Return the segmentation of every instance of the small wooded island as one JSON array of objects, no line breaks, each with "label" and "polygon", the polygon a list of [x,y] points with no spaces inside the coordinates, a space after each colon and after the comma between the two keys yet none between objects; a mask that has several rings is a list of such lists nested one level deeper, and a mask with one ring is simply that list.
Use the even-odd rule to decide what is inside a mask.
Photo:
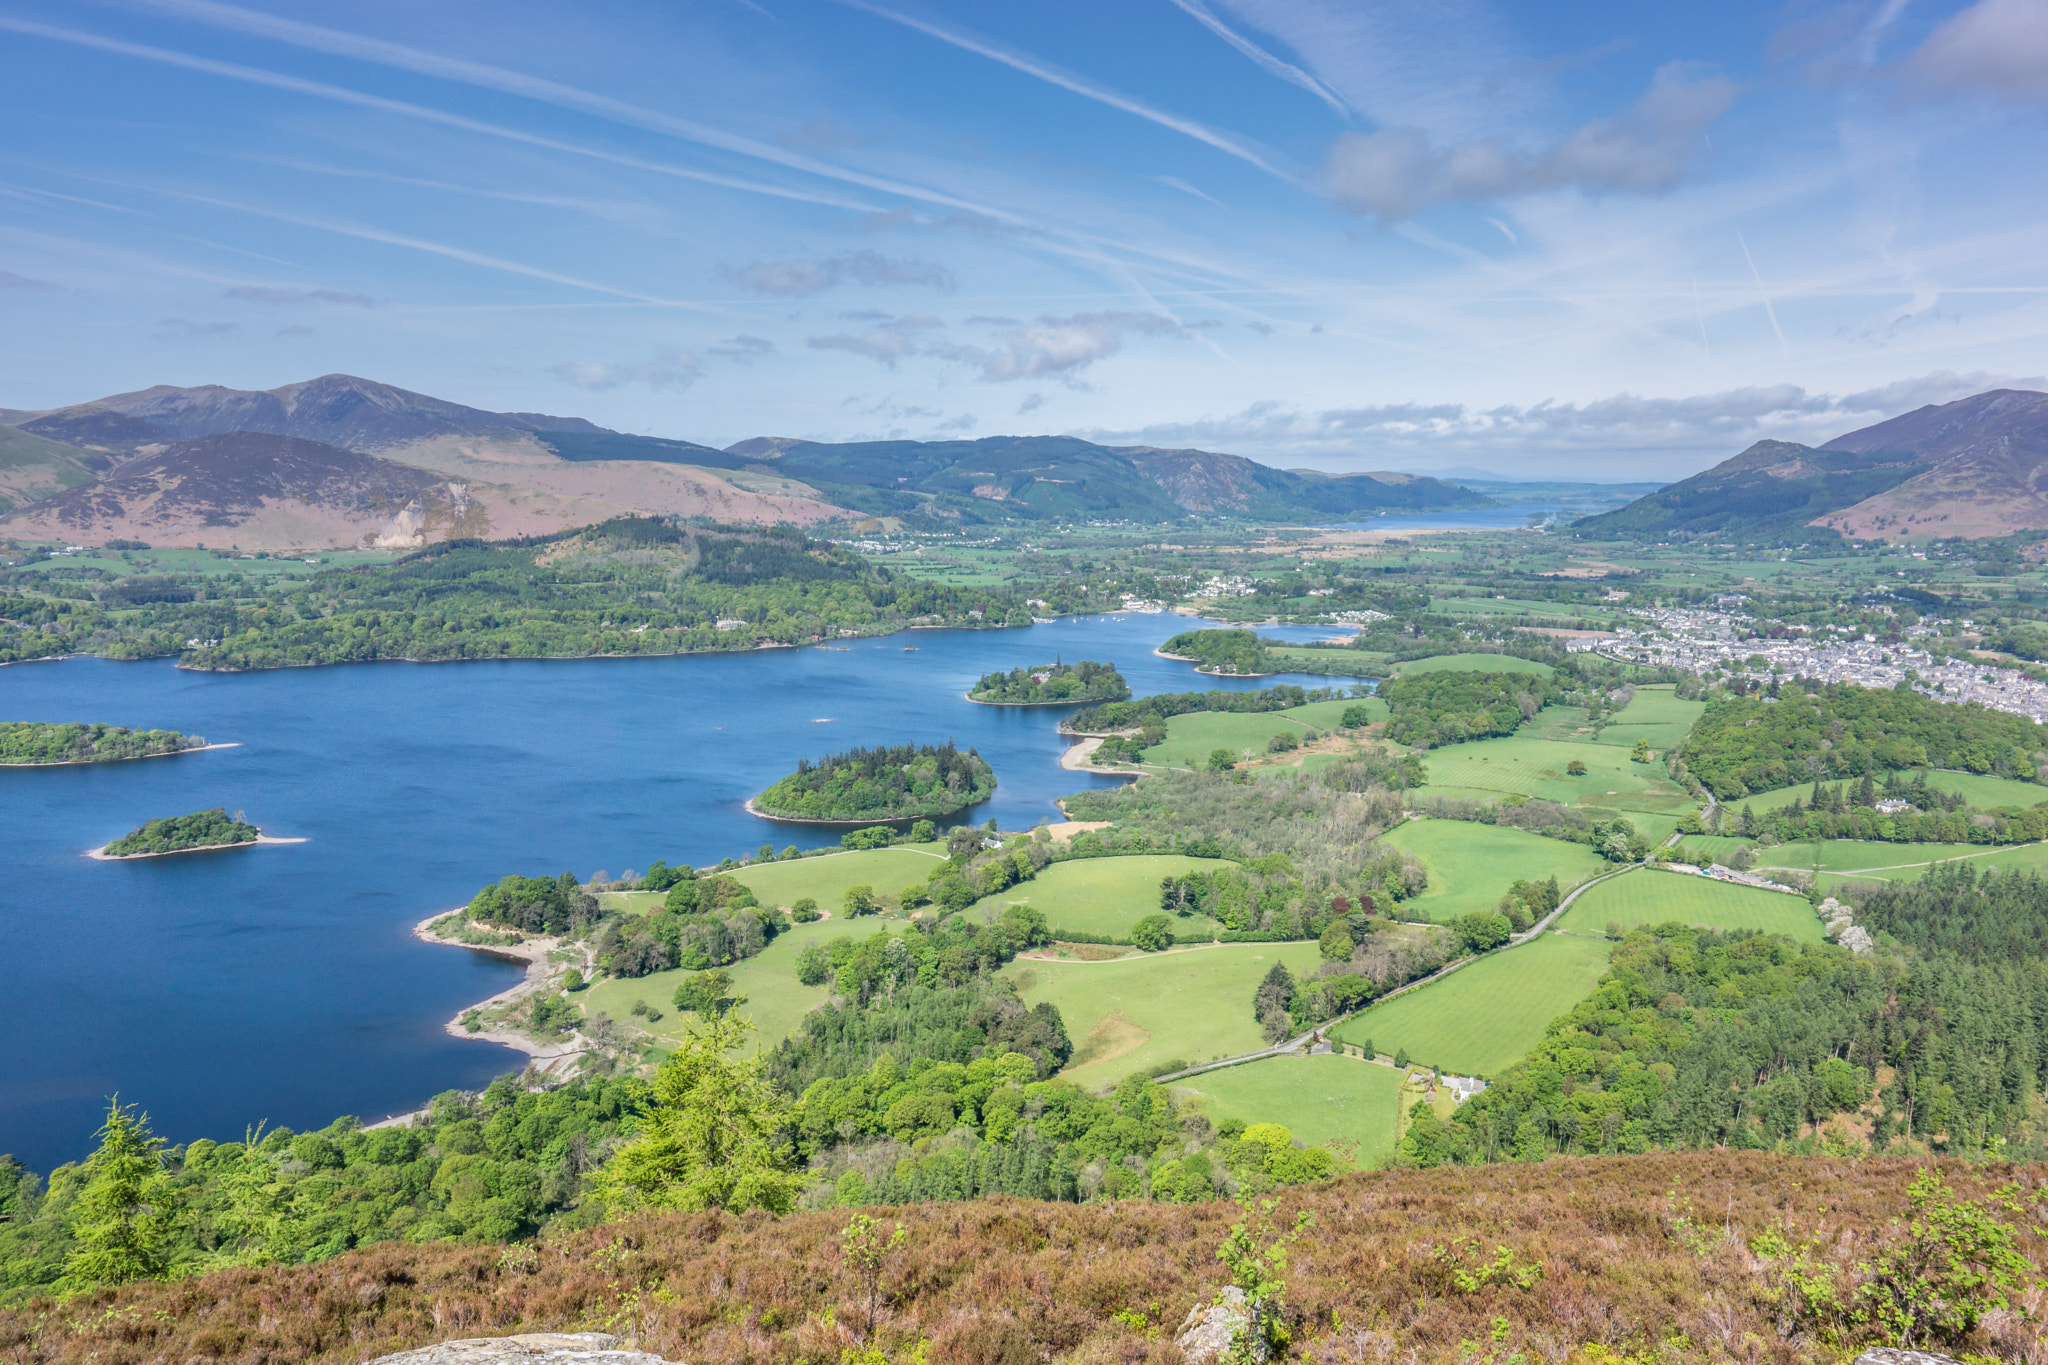
[{"label": "small wooded island", "polygon": [[861,823],[947,816],[989,799],[998,783],[991,767],[972,747],[963,753],[950,741],[941,746],[909,745],[852,750],[824,758],[815,764],[800,761],[798,769],[749,801],[751,812],[773,818],[830,823]]},{"label": "small wooded island", "polygon": [[187,815],[151,820],[97,852],[104,858],[120,858],[231,847],[260,842],[259,828],[228,814],[222,807]]},{"label": "small wooded island", "polygon": [[1156,651],[1162,656],[1196,663],[1198,672],[1229,676],[1261,676],[1283,671],[1265,642],[1250,630],[1205,629],[1180,633],[1168,640]]},{"label": "small wooded island", "polygon": [[205,738],[159,729],[140,731],[99,723],[0,722],[0,765],[63,765],[108,762],[168,755],[208,747]]},{"label": "small wooded island", "polygon": [[1127,682],[1113,665],[1083,660],[1071,666],[1059,661],[1052,665],[992,672],[984,675],[967,696],[973,702],[1001,705],[1040,705],[1120,701],[1132,696]]}]

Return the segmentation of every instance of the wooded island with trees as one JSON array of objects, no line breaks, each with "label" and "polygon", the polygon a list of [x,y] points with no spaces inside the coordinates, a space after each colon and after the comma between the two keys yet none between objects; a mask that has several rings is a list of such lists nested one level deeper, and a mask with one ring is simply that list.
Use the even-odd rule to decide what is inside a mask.
[{"label": "wooded island with trees", "polygon": [[1071,665],[1059,663],[985,674],[968,694],[969,700],[987,704],[1026,705],[1119,701],[1130,697],[1131,689],[1115,666],[1088,660]]},{"label": "wooded island with trees", "polygon": [[137,731],[101,723],[0,722],[0,765],[66,765],[117,761],[174,754],[207,746],[205,738],[162,729]]},{"label": "wooded island with trees", "polygon": [[258,828],[242,820],[239,811],[232,818],[222,807],[182,816],[153,819],[100,850],[102,857],[117,858],[235,846],[256,843],[261,835]]},{"label": "wooded island with trees", "polygon": [[752,812],[772,818],[833,823],[850,823],[947,817],[990,798],[998,784],[991,766],[972,748],[962,752],[950,740],[942,745],[905,745],[855,749],[826,757],[815,764],[801,760],[797,769],[752,799]]}]

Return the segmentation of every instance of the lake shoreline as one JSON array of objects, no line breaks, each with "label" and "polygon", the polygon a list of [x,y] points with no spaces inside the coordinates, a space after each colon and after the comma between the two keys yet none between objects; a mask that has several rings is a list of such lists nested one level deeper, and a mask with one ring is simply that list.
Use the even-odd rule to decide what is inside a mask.
[{"label": "lake shoreline", "polygon": [[[506,945],[467,944],[433,934],[432,925],[448,916],[465,914],[466,906],[434,913],[410,927],[411,937],[435,946],[465,949],[525,965],[525,973],[518,983],[464,1008],[442,1024],[443,1032],[456,1039],[492,1042],[523,1052],[542,1073],[554,1074],[564,1062],[587,1051],[588,1045],[575,1030],[561,1043],[544,1043],[524,1034],[502,1029],[484,1029],[472,1032],[463,1025],[463,1018],[472,1012],[551,992],[566,972],[555,973],[551,955],[562,945],[555,937],[528,936],[519,943]],[[380,1122],[388,1123],[407,1115],[398,1115]]]},{"label": "lake shoreline", "polygon": [[838,826],[853,828],[898,824],[924,819],[935,820],[950,819],[994,798],[992,793],[981,801],[973,802],[942,815],[919,813],[895,816],[880,816],[855,819],[825,819],[776,815],[756,809],[752,797],[743,802],[743,808],[749,815],[774,822],[809,825]]},{"label": "lake shoreline", "polygon": [[107,845],[85,851],[84,856],[95,861],[107,862],[130,861],[152,858],[179,856],[187,854],[213,852],[256,846],[302,844],[310,841],[305,837],[274,837],[259,834],[254,840],[196,846],[189,848],[120,855],[112,855],[105,852]]},{"label": "lake shoreline", "polygon": [[214,750],[241,747],[241,742],[226,742],[217,744],[205,744],[161,753],[134,755],[120,758],[68,760],[18,763],[0,761],[0,771],[12,768],[31,768],[55,766],[94,766],[102,764],[172,757]]}]

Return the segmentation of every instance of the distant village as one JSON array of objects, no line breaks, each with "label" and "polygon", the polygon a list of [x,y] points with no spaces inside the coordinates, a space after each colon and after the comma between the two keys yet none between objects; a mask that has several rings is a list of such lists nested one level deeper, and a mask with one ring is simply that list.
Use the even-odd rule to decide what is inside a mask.
[{"label": "distant village", "polygon": [[[1994,709],[2027,716],[2038,723],[2048,722],[2048,686],[2014,669],[1942,659],[1909,644],[1883,644],[1867,633],[1859,640],[1745,637],[1751,627],[1751,618],[1724,611],[1689,609],[1646,609],[1636,613],[1639,624],[1622,624],[1612,638],[1576,640],[1567,647],[1576,652],[1593,652],[1622,661],[1766,680],[1775,674],[1889,690],[1904,682],[1923,694],[1942,701],[1977,702]],[[1907,637],[1925,637],[1937,633],[1929,624],[1909,626]]]}]

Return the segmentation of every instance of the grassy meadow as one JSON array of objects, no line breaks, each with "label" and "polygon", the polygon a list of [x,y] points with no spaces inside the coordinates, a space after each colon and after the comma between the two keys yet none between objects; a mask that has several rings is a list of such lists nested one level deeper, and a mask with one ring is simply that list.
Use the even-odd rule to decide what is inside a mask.
[{"label": "grassy meadow", "polygon": [[1340,1141],[1357,1144],[1354,1160],[1364,1166],[1393,1153],[1401,1072],[1339,1053],[1270,1058],[1206,1073],[1173,1084],[1183,1099],[1198,1100],[1212,1122],[1236,1117],[1248,1123],[1277,1122],[1287,1127],[1297,1139],[1314,1146]]},{"label": "grassy meadow", "polygon": [[[1080,859],[1052,864],[1035,878],[984,899],[966,913],[977,915],[1012,903],[1026,904],[1042,913],[1058,938],[1061,931],[1126,938],[1136,920],[1159,911],[1159,886],[1161,878],[1236,866],[1224,860],[1171,855],[1136,855],[1123,857]],[[1193,915],[1175,920],[1176,936],[1184,940],[1209,939],[1222,927],[1207,916]]]},{"label": "grassy meadow", "polygon": [[1603,934],[1609,921],[1617,921],[1625,929],[1672,920],[1724,930],[1744,929],[1786,935],[1809,942],[1823,942],[1823,927],[1808,902],[1803,897],[1717,881],[1700,876],[1642,868],[1630,870],[1587,890],[1554,925],[1559,932],[1592,935]]},{"label": "grassy meadow", "polygon": [[1376,698],[1311,703],[1277,712],[1255,713],[1196,712],[1168,718],[1166,740],[1145,751],[1141,760],[1149,766],[1203,768],[1212,750],[1222,747],[1240,756],[1265,755],[1269,738],[1285,732],[1300,740],[1311,728],[1325,734],[1337,730],[1343,712],[1350,706],[1364,705],[1375,722],[1388,718],[1386,703]]},{"label": "grassy meadow", "polygon": [[1704,701],[1677,699],[1673,685],[1638,686],[1631,702],[1602,729],[1595,742],[1629,748],[1640,739],[1647,740],[1651,748],[1660,755],[1686,737],[1706,709]]},{"label": "grassy meadow", "polygon": [[1255,1051],[1266,1046],[1251,1007],[1260,980],[1277,960],[1299,976],[1312,971],[1321,958],[1315,942],[1226,945],[1130,956],[1104,962],[1019,960],[1006,969],[1027,1004],[1050,1001],[1060,1010],[1076,1052],[1064,1075],[1084,1086],[1099,1088],[1133,1072],[1179,1058],[1194,1063]]},{"label": "grassy meadow", "polygon": [[1609,866],[1604,859],[1586,846],[1542,837],[1524,831],[1452,820],[1420,819],[1404,822],[1380,840],[1386,846],[1416,855],[1428,870],[1429,884],[1421,895],[1402,904],[1400,917],[1445,922],[1471,910],[1492,910],[1514,880],[1556,877],[1564,890]]},{"label": "grassy meadow", "polygon": [[[1961,796],[1971,805],[1980,809],[1993,810],[2006,806],[2029,807],[2048,801],[2048,787],[2037,783],[1968,773],[1934,770],[1927,773],[1929,786]],[[1812,793],[1811,781],[1747,796],[1725,803],[1735,807],[1749,806],[1758,813],[1780,810],[1805,799]],[[1845,779],[1830,779],[1827,785],[1838,786]],[[1885,775],[1877,775],[1881,784]]]},{"label": "grassy meadow", "polygon": [[[757,1026],[753,1047],[769,1048],[792,1031],[806,1013],[824,1003],[830,995],[828,986],[807,987],[798,980],[794,967],[796,956],[805,945],[846,935],[863,938],[883,928],[898,933],[909,927],[902,921],[864,918],[851,921],[837,919],[796,926],[779,936],[758,955],[726,968],[733,978],[735,995],[747,997],[739,1013]],[[631,979],[605,979],[571,996],[587,1014],[606,1013],[626,1027],[644,1032],[660,1046],[670,1048],[696,1016],[673,1007],[674,991],[692,972],[676,969]],[[631,1006],[641,1000],[664,1015],[658,1022],[631,1015]]]},{"label": "grassy meadow", "polygon": [[1395,664],[1391,671],[1396,677],[1426,672],[1445,671],[1520,672],[1548,678],[1554,675],[1555,669],[1549,664],[1504,655],[1481,653],[1437,655]]},{"label": "grassy meadow", "polygon": [[1550,933],[1531,942],[1490,954],[1442,979],[1375,1006],[1332,1030],[1333,1039],[1357,1046],[1371,1040],[1378,1052],[1389,1055],[1405,1048],[1414,1062],[1461,1074],[1494,1076],[1527,1053],[1541,1038],[1549,1022],[1585,998],[1607,968],[1609,943]]},{"label": "grassy meadow", "polygon": [[[789,908],[805,896],[815,900],[822,911],[838,913],[848,887],[867,884],[879,895],[892,897],[911,882],[923,883],[934,866],[944,861],[943,844],[934,843],[822,855],[783,862],[768,862],[732,869],[725,873],[752,890],[765,908]],[[651,913],[660,908],[664,892],[616,892],[601,897],[608,907]]]}]

